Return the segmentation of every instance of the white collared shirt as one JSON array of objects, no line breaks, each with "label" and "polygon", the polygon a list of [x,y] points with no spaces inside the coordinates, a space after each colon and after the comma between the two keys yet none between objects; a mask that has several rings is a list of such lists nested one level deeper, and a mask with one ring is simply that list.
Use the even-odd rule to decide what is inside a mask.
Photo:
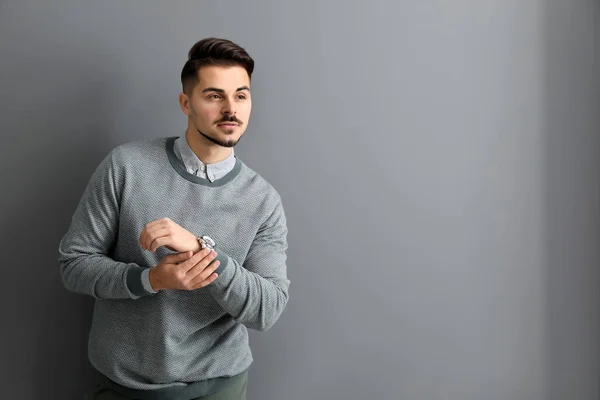
[{"label": "white collared shirt", "polygon": [[236,161],[233,149],[230,155],[225,159],[219,162],[211,164],[205,164],[198,158],[189,145],[184,134],[175,140],[174,150],[176,155],[183,163],[186,169],[191,174],[206,179],[212,182],[221,178],[226,175],[234,168]]}]

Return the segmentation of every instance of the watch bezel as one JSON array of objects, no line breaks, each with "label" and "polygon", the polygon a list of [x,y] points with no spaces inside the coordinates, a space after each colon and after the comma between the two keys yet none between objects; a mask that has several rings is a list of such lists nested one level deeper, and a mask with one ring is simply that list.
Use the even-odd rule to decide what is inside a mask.
[{"label": "watch bezel", "polygon": [[214,239],[207,235],[203,235],[198,237],[198,240],[201,246],[201,249],[208,248],[212,251],[216,246]]}]

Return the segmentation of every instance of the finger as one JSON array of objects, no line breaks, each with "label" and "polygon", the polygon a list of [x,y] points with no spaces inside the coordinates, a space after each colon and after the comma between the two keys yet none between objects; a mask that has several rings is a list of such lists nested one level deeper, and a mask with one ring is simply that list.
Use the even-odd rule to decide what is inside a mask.
[{"label": "finger", "polygon": [[139,242],[140,246],[145,250],[149,250],[150,246],[151,243],[153,239],[151,238],[150,233],[148,226],[145,226],[140,235]]},{"label": "finger", "polygon": [[193,271],[197,268],[199,264],[191,270],[188,274],[193,277],[190,282],[190,285],[194,286],[198,283],[206,279],[217,270],[220,264],[221,263],[217,260],[214,261],[201,270],[197,269],[195,275],[192,275]]},{"label": "finger", "polygon": [[212,252],[201,260],[195,265],[187,271],[186,275],[191,279],[195,278],[198,275],[202,272],[209,267],[216,257],[216,252],[212,251]]},{"label": "finger", "polygon": [[218,254],[214,251],[209,251],[211,252],[199,261],[193,267],[188,270],[186,274],[190,277],[194,277],[200,273],[214,260],[217,255]]},{"label": "finger", "polygon": [[159,247],[164,246],[168,247],[173,245],[173,237],[171,236],[161,236],[163,237],[158,237],[153,240],[150,245],[149,248],[150,251],[155,252]]},{"label": "finger", "polygon": [[192,290],[194,290],[202,288],[206,286],[207,286],[213,282],[218,278],[218,274],[214,273],[213,273],[206,279],[192,286]]},{"label": "finger", "polygon": [[207,255],[209,251],[207,248],[196,253],[191,257],[183,263],[181,264],[180,265],[181,270],[185,273],[195,265],[203,258]]},{"label": "finger", "polygon": [[170,227],[166,227],[163,225],[152,227],[146,230],[146,232],[144,245],[146,246],[146,249],[152,249],[153,242],[158,238],[167,236],[171,235],[172,231]]},{"label": "finger", "polygon": [[146,227],[152,228],[150,227],[155,227],[158,225],[167,225],[171,223],[172,221],[168,218],[161,218],[150,222],[146,224]]},{"label": "finger", "polygon": [[144,250],[148,250],[149,246],[148,246],[150,242],[148,241],[149,239],[149,233],[147,228],[145,226],[144,229],[141,231],[140,236],[138,241],[140,245]]},{"label": "finger", "polygon": [[170,219],[166,218],[160,218],[162,219],[155,220],[146,224],[143,229],[142,232],[145,238],[145,241],[141,243],[144,248],[148,249],[151,241],[147,236],[157,230],[163,227],[168,227],[171,221]]},{"label": "finger", "polygon": [[164,262],[170,264],[174,264],[186,261],[187,260],[191,257],[192,257],[193,253],[192,251],[188,251],[186,252],[178,253],[165,256],[163,259]]},{"label": "finger", "polygon": [[168,244],[168,237],[158,237],[160,238],[155,238],[148,247],[147,250],[154,252],[161,246],[164,245]]}]

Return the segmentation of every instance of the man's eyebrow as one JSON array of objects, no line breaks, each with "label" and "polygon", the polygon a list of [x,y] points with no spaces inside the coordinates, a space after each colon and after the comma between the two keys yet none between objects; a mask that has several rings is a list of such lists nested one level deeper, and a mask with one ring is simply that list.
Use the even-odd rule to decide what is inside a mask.
[{"label": "man's eyebrow", "polygon": [[202,92],[204,93],[209,92],[213,92],[224,93],[224,91],[225,90],[212,87],[207,87],[209,88],[205,88]]},{"label": "man's eyebrow", "polygon": [[[217,88],[213,87],[207,87],[209,88],[205,88],[202,92],[204,93],[209,92],[214,92],[222,93],[226,92],[222,89]],[[245,90],[250,91],[250,88],[247,86],[242,86],[237,89],[236,92],[243,91]]]}]

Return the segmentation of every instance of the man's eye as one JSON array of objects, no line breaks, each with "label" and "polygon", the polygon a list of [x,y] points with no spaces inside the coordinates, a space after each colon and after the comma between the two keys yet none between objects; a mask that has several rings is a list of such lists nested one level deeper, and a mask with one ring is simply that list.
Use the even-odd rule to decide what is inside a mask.
[{"label": "man's eye", "polygon": [[238,98],[241,99],[246,99],[246,96],[244,95],[239,95]]},{"label": "man's eye", "polygon": [[213,95],[209,95],[209,99],[216,99],[220,98],[220,96],[216,94],[211,94]]}]

